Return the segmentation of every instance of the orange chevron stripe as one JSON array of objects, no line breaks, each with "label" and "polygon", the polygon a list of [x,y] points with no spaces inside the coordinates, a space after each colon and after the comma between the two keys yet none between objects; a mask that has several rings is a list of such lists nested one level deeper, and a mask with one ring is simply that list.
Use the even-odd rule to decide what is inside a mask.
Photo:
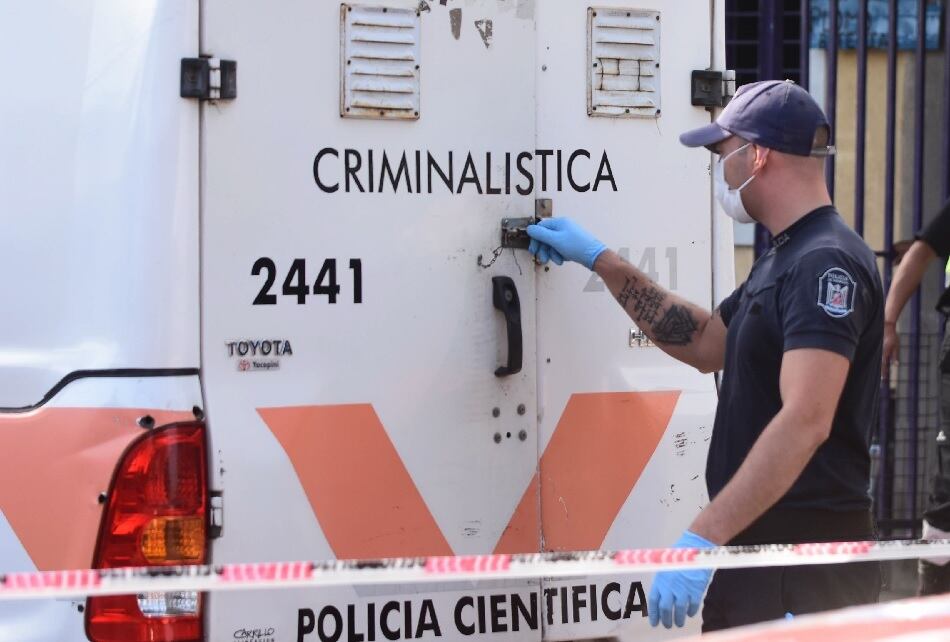
[{"label": "orange chevron stripe", "polygon": [[537,472],[533,477],[519,504],[516,508],[510,520],[493,552],[497,554],[513,554],[538,552],[540,550],[541,536],[540,503]]},{"label": "orange chevron stripe", "polygon": [[[616,517],[656,449],[668,425],[680,395],[678,391],[665,392],[593,393],[572,395],[540,462],[540,509],[545,551],[599,550]],[[537,475],[525,493],[496,548],[496,552],[530,552],[538,550],[537,540],[530,537],[538,510],[538,479]]]},{"label": "orange chevron stripe", "polygon": [[348,559],[434,555],[449,555],[453,553],[371,405],[370,404],[263,408],[257,411],[279,442],[290,459],[322,530],[337,558]]}]

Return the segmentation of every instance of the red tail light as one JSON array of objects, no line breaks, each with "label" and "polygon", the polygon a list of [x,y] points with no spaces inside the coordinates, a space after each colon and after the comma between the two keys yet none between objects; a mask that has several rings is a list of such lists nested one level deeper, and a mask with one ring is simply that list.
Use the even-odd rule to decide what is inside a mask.
[{"label": "red tail light", "polygon": [[[94,568],[202,564],[206,562],[208,511],[206,438],[204,424],[195,422],[155,429],[133,442],[121,459],[112,482],[95,552]],[[189,642],[203,640],[201,596],[194,591],[91,598],[86,603],[86,636],[94,642]]]}]

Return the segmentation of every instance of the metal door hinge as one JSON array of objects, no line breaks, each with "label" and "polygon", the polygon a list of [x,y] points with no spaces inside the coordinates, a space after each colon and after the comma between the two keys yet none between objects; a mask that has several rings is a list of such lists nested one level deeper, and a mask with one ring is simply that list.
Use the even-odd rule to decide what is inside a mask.
[{"label": "metal door hinge", "polygon": [[223,493],[220,491],[211,491],[209,494],[209,505],[210,509],[209,513],[209,530],[208,535],[209,539],[215,539],[220,538],[223,534]]},{"label": "metal door hinge", "polygon": [[654,347],[654,343],[650,339],[646,333],[637,328],[631,328],[629,338],[629,347],[633,348]]},{"label": "metal door hinge", "polygon": [[696,106],[702,106],[708,109],[725,107],[735,94],[736,89],[735,72],[730,70],[724,71],[700,70],[693,70],[691,78],[691,105]]},{"label": "metal door hinge", "polygon": [[536,200],[535,217],[539,219],[545,218],[549,218],[553,216],[553,200],[549,198],[538,198]]},{"label": "metal door hinge", "polygon": [[236,95],[236,61],[207,57],[200,58],[181,58],[180,87],[180,96],[184,98],[196,98],[200,100],[215,100],[234,99]]}]

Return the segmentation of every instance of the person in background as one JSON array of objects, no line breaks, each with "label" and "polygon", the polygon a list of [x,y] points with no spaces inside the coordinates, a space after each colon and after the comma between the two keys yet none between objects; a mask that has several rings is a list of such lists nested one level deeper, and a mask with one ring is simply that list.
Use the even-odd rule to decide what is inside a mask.
[{"label": "person in background", "polygon": [[[908,300],[919,287],[928,267],[939,257],[946,266],[950,250],[950,201],[948,201],[937,216],[919,235],[900,260],[886,299],[885,314],[884,344],[882,358],[882,373],[887,377],[891,364],[899,359],[899,339],[896,325]],[[940,392],[940,425],[935,444],[936,458],[928,509],[924,514],[922,536],[924,540],[950,539],[950,435],[950,327],[945,327],[944,341],[941,347],[939,365],[941,379]],[[939,594],[950,591],[950,558],[928,558],[919,561],[919,595]],[[950,287],[939,298],[937,308],[945,317],[950,311]]]}]

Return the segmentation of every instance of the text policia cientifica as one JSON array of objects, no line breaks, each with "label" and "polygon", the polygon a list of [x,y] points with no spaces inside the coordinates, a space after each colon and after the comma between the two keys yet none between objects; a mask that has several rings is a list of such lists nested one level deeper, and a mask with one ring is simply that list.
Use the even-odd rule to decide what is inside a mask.
[{"label": "text policia cientifica", "polygon": [[606,152],[594,154],[584,149],[570,150],[540,149],[533,151],[476,154],[450,151],[434,154],[429,151],[415,150],[392,153],[376,150],[341,149],[325,147],[316,154],[313,165],[313,173],[316,184],[322,192],[431,194],[437,192],[464,194],[506,195],[515,193],[526,196],[534,193],[536,186],[542,191],[570,191],[583,192],[604,190],[619,191]]},{"label": "text policia cientifica", "polygon": [[540,630],[543,621],[549,626],[587,622],[628,620],[648,617],[647,603],[642,583],[635,581],[628,583],[611,582],[605,585],[591,584],[546,587],[540,592],[465,595],[452,601],[437,603],[434,599],[418,596],[414,599],[335,606],[330,604],[318,609],[298,608],[296,642],[391,642],[432,638],[458,639],[478,635]]}]

